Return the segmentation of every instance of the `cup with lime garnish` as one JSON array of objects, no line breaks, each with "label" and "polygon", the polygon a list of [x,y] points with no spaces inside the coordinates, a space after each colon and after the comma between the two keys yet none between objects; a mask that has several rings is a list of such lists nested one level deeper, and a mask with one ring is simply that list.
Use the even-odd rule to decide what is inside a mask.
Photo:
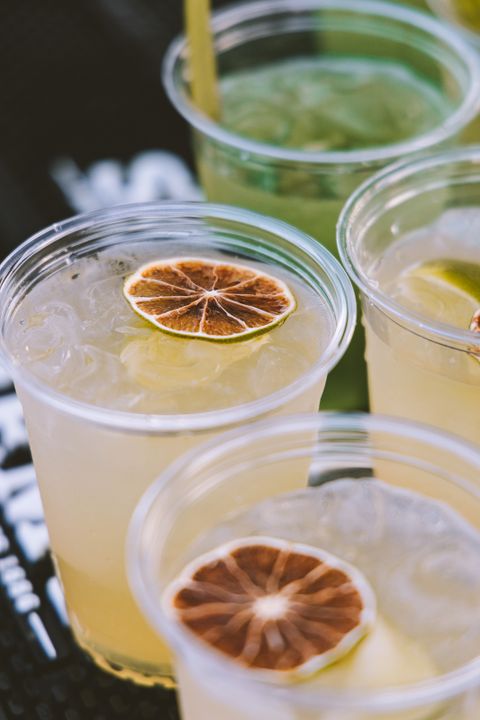
[{"label": "cup with lime garnish", "polygon": [[480,334],[479,330],[480,300],[480,147],[471,147],[432,156],[394,167],[375,177],[361,187],[348,203],[341,217],[338,232],[339,249],[345,266],[362,293],[363,319],[366,330],[370,402],[374,410],[431,423],[480,443]]},{"label": "cup with lime garnish", "polygon": [[[209,200],[242,206],[286,220],[335,251],[335,225],[344,202],[360,183],[390,162],[456,141],[478,112],[480,96],[479,60],[459,32],[430,16],[397,3],[368,0],[258,0],[240,3],[213,13],[211,24],[212,43],[199,44],[198,29],[205,26],[205,0],[195,3],[197,16],[195,36],[174,41],[164,61],[164,83],[170,99],[192,128],[195,154],[201,183]],[[330,376],[324,396],[324,407],[336,409],[365,409],[367,405],[362,335],[358,331],[343,361]],[[198,83],[211,76],[213,54],[217,70],[217,94],[204,90],[207,101],[202,104]],[[200,69],[195,66],[202,53],[205,60]]]},{"label": "cup with lime garnish", "polygon": [[339,263],[313,239],[282,223],[243,210],[209,205],[160,203],[113,208],[54,224],[16,249],[0,267],[0,354],[12,376],[24,410],[56,568],[62,583],[74,635],[81,646],[107,671],[142,684],[173,684],[169,651],[144,620],[134,602],[125,576],[124,547],[126,528],[137,500],[161,469],[192,446],[230,426],[241,426],[262,415],[317,409],[328,372],[348,346],[355,320],[354,290]]},{"label": "cup with lime garnish", "polygon": [[[480,532],[473,525],[480,517],[480,447],[421,424],[375,415],[319,413],[259,422],[242,432],[233,431],[181,458],[155,481],[138,505],[131,523],[127,546],[129,576],[136,599],[157,632],[165,633],[176,656],[182,720],[478,720],[480,709],[480,617],[477,606],[480,589]],[[295,477],[301,458],[310,468],[311,485],[292,492],[285,492],[285,479]]]}]

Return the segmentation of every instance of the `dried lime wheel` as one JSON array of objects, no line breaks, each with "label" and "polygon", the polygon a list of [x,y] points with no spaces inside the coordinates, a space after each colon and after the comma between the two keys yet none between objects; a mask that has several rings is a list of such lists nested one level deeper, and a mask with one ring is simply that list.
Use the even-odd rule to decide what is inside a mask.
[{"label": "dried lime wheel", "polygon": [[376,615],[375,596],[366,579],[357,569],[318,548],[267,537],[254,537],[230,542],[191,562],[166,591],[163,601],[169,615],[205,644],[246,668],[262,672],[281,680],[294,680],[309,676],[344,656],[362,639],[373,626]]},{"label": "dried lime wheel", "polygon": [[258,270],[238,264],[202,258],[178,257],[151,262],[141,267],[125,281],[124,292],[126,298],[136,312],[160,329],[173,335],[222,342],[242,340],[268,331],[286,319],[295,309],[296,301],[288,286],[281,280]]}]

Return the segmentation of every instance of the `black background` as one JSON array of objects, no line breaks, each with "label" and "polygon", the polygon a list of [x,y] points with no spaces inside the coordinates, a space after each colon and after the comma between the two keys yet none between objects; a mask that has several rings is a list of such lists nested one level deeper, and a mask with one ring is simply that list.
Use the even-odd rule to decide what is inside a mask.
[{"label": "black background", "polygon": [[[62,156],[71,157],[83,169],[97,159],[112,158],[126,161],[141,150],[156,148],[168,149],[191,161],[187,127],[167,101],[160,82],[160,66],[166,47],[182,26],[182,0],[9,0],[0,0],[0,245],[2,255],[41,227],[73,213],[49,174],[52,162]],[[216,7],[226,4],[220,0],[212,4]]]}]

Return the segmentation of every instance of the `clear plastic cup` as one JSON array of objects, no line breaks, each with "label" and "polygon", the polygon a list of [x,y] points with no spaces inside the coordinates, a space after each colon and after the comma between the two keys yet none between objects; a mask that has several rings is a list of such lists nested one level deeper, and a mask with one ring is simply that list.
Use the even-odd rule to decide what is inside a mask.
[{"label": "clear plastic cup", "polygon": [[[361,293],[364,325],[366,332],[370,403],[373,412],[385,413],[431,424],[480,444],[480,363],[475,356],[480,348],[480,343],[466,325],[464,330],[432,319],[406,308],[384,288],[379,271],[386,266],[386,257],[398,259],[398,275],[410,263],[431,260],[443,253],[448,257],[465,243],[470,243],[471,261],[480,262],[480,247],[474,227],[480,226],[480,146],[450,151],[392,167],[368,181],[352,196],[341,215],[338,227],[339,251],[347,271]],[[419,254],[414,258],[397,249],[405,239],[417,232],[423,233],[416,246]],[[430,237],[439,239],[439,247],[430,242]]]},{"label": "clear plastic cup", "polygon": [[[210,205],[161,203],[120,207],[76,217],[51,226],[16,249],[0,266],[0,352],[22,402],[56,567],[64,589],[71,623],[77,640],[105,670],[145,683],[172,683],[169,653],[143,619],[131,595],[124,571],[124,537],[135,503],[160,470],[187,449],[231,426],[240,426],[259,417],[317,408],[327,373],[345,351],[355,324],[355,297],[350,283],[340,264],[312,239],[282,223],[242,210]],[[153,258],[161,254],[214,256],[218,253],[273,267],[286,273],[324,301],[333,322],[325,350],[305,373],[262,397],[229,406],[228,398],[220,409],[167,411],[163,414],[136,412],[78,400],[34,375],[30,367],[13,354],[13,341],[20,331],[15,314],[23,298],[56,273],[68,268],[68,277],[75,281],[77,261],[106,262],[107,271],[119,257],[118,301],[124,307],[122,265],[132,252]],[[100,390],[111,383],[108,373],[100,385],[97,373],[87,376]],[[48,301],[64,301],[61,282]],[[90,277],[82,265],[83,277]],[[35,328],[38,318],[30,319]]]},{"label": "clear plastic cup", "polygon": [[[335,225],[344,202],[365,179],[389,163],[425,150],[457,142],[460,135],[478,113],[480,97],[480,70],[477,56],[456,30],[425,14],[396,4],[361,0],[262,0],[241,3],[213,14],[212,25],[220,78],[231,72],[293,59],[329,58],[358,56],[382,62],[395,62],[436,88],[451,106],[451,111],[441,124],[419,135],[391,145],[336,151],[308,151],[259,142],[231,132],[205,116],[192,104],[189,87],[187,44],[183,37],[175,41],[166,55],[163,74],[166,90],[175,107],[192,127],[195,153],[201,183],[210,201],[238,205],[282,219],[306,231],[335,253]],[[362,335],[358,331],[345,358],[329,379],[324,397],[325,409],[367,409]]]},{"label": "clear plastic cup", "polygon": [[[128,537],[127,560],[131,587],[150,624],[166,638],[175,653],[183,720],[404,720],[476,720],[480,707],[480,620],[476,606],[480,583],[480,536],[467,521],[468,516],[480,519],[480,492],[476,481],[480,470],[480,448],[429,427],[374,415],[321,413],[316,416],[298,416],[257,423],[242,431],[233,431],[179,459],[159,477],[142,498],[133,516]],[[340,662],[333,668],[335,683],[320,679],[328,668],[307,681],[292,684],[263,677],[210,647],[174,619],[161,601],[166,589],[186,564],[217,546],[251,536],[267,536],[323,548],[355,566],[368,578],[377,596],[379,616],[420,644],[435,662],[435,671],[417,680],[418,655],[412,655],[406,642],[393,651],[394,644],[382,641],[374,653],[360,644],[348,686],[337,681]],[[310,488],[304,483],[310,469]],[[452,506],[437,500],[448,497]]]}]

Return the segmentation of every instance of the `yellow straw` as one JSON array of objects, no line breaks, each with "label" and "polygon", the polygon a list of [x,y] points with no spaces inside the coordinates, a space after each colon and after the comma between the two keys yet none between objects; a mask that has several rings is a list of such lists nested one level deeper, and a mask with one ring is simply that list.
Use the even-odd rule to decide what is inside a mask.
[{"label": "yellow straw", "polygon": [[220,120],[220,105],[215,55],[210,24],[210,0],[184,0],[184,5],[186,32],[189,45],[189,63],[192,99],[197,108],[213,120]]}]

